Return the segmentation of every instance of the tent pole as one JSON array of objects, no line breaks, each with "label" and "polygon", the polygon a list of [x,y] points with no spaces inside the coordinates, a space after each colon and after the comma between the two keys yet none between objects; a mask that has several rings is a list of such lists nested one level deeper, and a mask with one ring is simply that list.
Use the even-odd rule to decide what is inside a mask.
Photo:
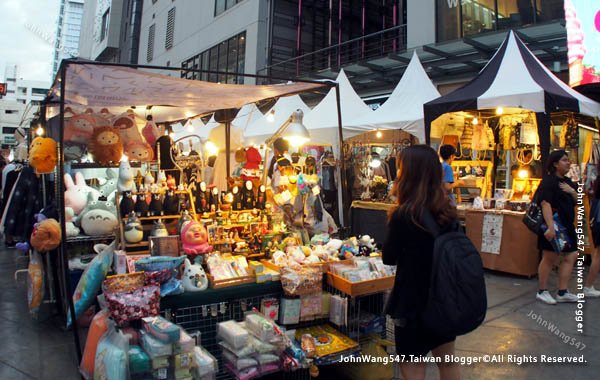
[{"label": "tent pole", "polygon": [[546,162],[548,158],[550,152],[551,142],[551,134],[550,130],[551,126],[550,114],[543,112],[535,113],[536,120],[539,138],[540,144],[541,155],[541,159],[542,167],[545,167]]},{"label": "tent pole", "polygon": [[[79,363],[81,360],[81,346],[79,336],[78,326],[74,307],[73,298],[70,294],[70,279],[68,271],[68,259],[65,250],[65,239],[63,238],[60,243],[60,251],[62,277],[64,281],[64,292],[68,302],[72,323],[72,328],[77,356]],[[64,116],[65,108],[66,73],[69,63],[64,61],[60,68],[61,86],[61,90],[59,124],[59,136],[58,153],[59,163],[64,163],[64,159],[63,155],[64,151],[64,126],[65,120]],[[58,174],[57,183],[59,191],[57,195],[56,194],[58,210],[64,210],[64,187],[63,189],[64,168],[64,164],[58,164]],[[66,238],[66,222],[63,214],[61,221],[62,236]]]},{"label": "tent pole", "polygon": [[338,207],[340,219],[340,224],[345,228],[349,207],[347,207],[346,191],[348,187],[345,169],[345,159],[343,155],[343,146],[344,140],[343,136],[341,107],[340,100],[340,90],[339,83],[336,83],[335,87],[336,93],[336,103],[338,123],[339,143],[339,153],[338,155],[340,163],[339,167],[340,169],[340,174],[341,184],[338,188],[338,200],[340,196],[341,191],[341,205],[338,201]]}]

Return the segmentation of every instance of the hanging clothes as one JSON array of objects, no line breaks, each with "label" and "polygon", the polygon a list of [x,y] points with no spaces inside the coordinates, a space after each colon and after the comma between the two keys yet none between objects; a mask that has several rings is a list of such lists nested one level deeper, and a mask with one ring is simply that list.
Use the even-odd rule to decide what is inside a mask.
[{"label": "hanging clothes", "polygon": [[41,202],[39,190],[39,180],[32,167],[26,166],[22,170],[14,186],[5,209],[3,219],[3,227],[5,235],[12,236],[21,241],[27,241],[33,229],[33,225],[35,221],[34,214],[38,212],[41,208]]}]

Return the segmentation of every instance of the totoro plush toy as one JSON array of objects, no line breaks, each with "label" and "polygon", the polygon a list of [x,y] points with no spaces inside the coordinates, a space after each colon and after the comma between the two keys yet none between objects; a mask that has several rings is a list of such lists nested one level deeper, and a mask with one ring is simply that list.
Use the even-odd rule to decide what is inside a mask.
[{"label": "totoro plush toy", "polygon": [[125,225],[124,230],[124,238],[127,243],[135,244],[140,242],[143,238],[143,229],[141,224],[135,212],[131,212]]},{"label": "totoro plush toy", "polygon": [[77,220],[85,234],[91,236],[97,236],[108,235],[114,232],[118,224],[116,208],[115,205],[108,201],[94,200],[91,192],[88,196],[88,203],[84,210],[80,214]]},{"label": "totoro plush toy", "polygon": [[151,236],[158,237],[164,237],[169,235],[165,225],[164,224],[161,219],[159,219],[155,221],[151,232]]}]

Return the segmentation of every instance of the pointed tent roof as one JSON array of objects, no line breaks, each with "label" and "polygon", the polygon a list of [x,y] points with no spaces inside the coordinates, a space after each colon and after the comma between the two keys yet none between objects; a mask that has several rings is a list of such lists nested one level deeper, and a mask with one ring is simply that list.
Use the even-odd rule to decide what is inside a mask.
[{"label": "pointed tent roof", "polygon": [[[343,126],[350,125],[357,119],[373,113],[372,109],[366,105],[354,90],[343,69],[342,69],[335,80],[339,83],[340,95],[340,103]],[[304,117],[303,123],[309,130],[316,129],[338,127],[338,118],[335,88],[332,88],[321,101],[309,114]],[[370,128],[360,128],[367,130]]]},{"label": "pointed tent roof", "polygon": [[361,126],[368,126],[372,129],[380,128],[387,129],[401,129],[417,137],[421,143],[425,143],[425,134],[423,109],[422,105],[430,101],[439,97],[439,93],[425,72],[415,50],[411,59],[400,81],[384,104],[373,112],[358,120],[352,125]]},{"label": "pointed tent roof", "polygon": [[495,108],[499,106],[508,107],[518,107],[538,112],[570,111],[592,116],[600,115],[600,104],[584,96],[572,89],[558,78],[544,65],[536,57],[513,31],[509,31],[503,43],[478,76],[461,88],[435,100],[429,102],[424,105],[426,137],[429,138],[431,122],[443,114],[448,112]]},{"label": "pointed tent roof", "polygon": [[[244,133],[245,137],[261,136],[266,135],[271,135],[275,133],[281,125],[283,125],[293,112],[297,109],[301,109],[305,115],[309,113],[310,109],[302,100],[298,95],[280,97],[270,111],[263,115],[252,123],[246,126]],[[268,115],[274,110],[274,121],[271,122],[267,120]]]}]

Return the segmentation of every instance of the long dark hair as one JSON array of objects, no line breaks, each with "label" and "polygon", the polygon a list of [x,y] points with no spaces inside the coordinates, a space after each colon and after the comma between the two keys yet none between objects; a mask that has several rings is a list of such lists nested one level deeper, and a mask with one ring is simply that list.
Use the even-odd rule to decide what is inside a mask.
[{"label": "long dark hair", "polygon": [[439,224],[446,225],[456,218],[456,210],[451,205],[443,184],[443,170],[437,154],[432,148],[426,145],[415,145],[405,149],[399,154],[398,175],[393,191],[398,203],[390,212],[389,217],[398,211],[406,212],[414,223],[420,226],[424,211],[429,210],[434,216]]},{"label": "long dark hair", "polygon": [[564,156],[568,156],[565,150],[556,150],[552,152],[551,152],[547,160],[545,167],[545,174],[548,175],[552,175],[556,173],[556,167],[553,165],[560,161]]}]

